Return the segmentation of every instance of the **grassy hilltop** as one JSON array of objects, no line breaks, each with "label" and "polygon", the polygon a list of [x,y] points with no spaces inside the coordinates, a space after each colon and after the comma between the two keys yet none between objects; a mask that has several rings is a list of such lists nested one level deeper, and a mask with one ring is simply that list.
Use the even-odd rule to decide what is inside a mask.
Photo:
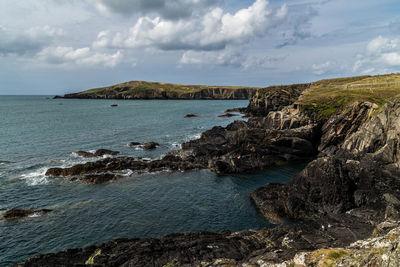
[{"label": "grassy hilltop", "polygon": [[136,81],[131,81],[107,87],[96,88],[73,94],[68,94],[63,97],[68,98],[91,98],[114,99],[248,99],[253,91],[260,88],[254,87],[222,86],[192,85],[175,84],[158,82]]},{"label": "grassy hilltop", "polygon": [[302,108],[309,109],[317,109],[321,118],[326,117],[335,112],[340,107],[347,106],[357,101],[368,101],[376,104],[381,108],[388,100],[392,100],[400,97],[400,74],[386,74],[388,75],[348,77],[350,78],[327,79],[312,83],[310,87],[304,91],[302,95],[297,102]]}]

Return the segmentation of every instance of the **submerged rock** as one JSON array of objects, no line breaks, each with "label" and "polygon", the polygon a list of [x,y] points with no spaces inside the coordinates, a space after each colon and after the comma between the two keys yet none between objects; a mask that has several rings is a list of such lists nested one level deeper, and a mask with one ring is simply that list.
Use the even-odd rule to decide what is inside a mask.
[{"label": "submerged rock", "polygon": [[19,219],[30,216],[36,214],[41,214],[46,213],[54,211],[50,209],[31,210],[15,209],[11,209],[13,210],[9,210],[4,213],[3,212],[2,218],[6,220],[12,220]]},{"label": "submerged rock", "polygon": [[79,156],[87,158],[96,157],[101,157],[105,155],[117,155],[121,152],[115,151],[104,149],[98,149],[100,150],[96,150],[94,153],[83,151],[78,151],[74,153],[77,154]]},{"label": "submerged rock", "polygon": [[225,117],[229,117],[240,116],[238,114],[226,113],[222,115],[217,116],[221,118]]},{"label": "submerged rock", "polygon": [[188,114],[183,117],[185,118],[191,118],[198,117],[198,115],[194,114]]}]

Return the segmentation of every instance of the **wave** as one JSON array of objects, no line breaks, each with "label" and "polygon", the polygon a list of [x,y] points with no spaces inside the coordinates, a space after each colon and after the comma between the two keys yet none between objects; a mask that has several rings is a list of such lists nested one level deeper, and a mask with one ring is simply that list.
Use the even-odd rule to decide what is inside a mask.
[{"label": "wave", "polygon": [[43,167],[35,171],[25,174],[23,174],[19,176],[14,178],[15,179],[25,180],[28,185],[33,186],[45,184],[47,184],[50,182],[49,181],[45,175],[45,174],[48,169],[47,167]]},{"label": "wave", "polygon": [[182,147],[181,143],[176,142],[173,142],[169,143],[171,147],[177,149],[175,148],[180,149],[182,148]]},{"label": "wave", "polygon": [[185,140],[186,139],[188,141],[193,140],[200,139],[201,135],[201,133],[196,133],[198,134],[193,134],[186,136]]}]

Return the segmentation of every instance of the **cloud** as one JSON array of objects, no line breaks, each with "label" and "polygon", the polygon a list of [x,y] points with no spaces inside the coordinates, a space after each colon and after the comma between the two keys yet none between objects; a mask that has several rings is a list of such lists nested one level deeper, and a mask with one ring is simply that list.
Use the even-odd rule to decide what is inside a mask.
[{"label": "cloud", "polygon": [[180,60],[180,64],[201,65],[213,65],[224,66],[239,67],[245,70],[252,68],[259,67],[270,69],[275,69],[279,63],[286,59],[286,56],[274,55],[275,56],[263,55],[248,55],[247,53],[243,53],[242,49],[229,48],[225,50],[219,51],[186,51],[182,56]]},{"label": "cloud", "polygon": [[175,0],[173,1],[163,0],[96,0],[87,0],[90,2],[102,13],[108,14],[111,13],[116,13],[124,15],[141,14],[155,13],[164,18],[171,20],[176,20],[182,18],[190,17],[192,14],[208,8],[215,5],[221,1],[219,0]]},{"label": "cloud", "polygon": [[387,72],[392,71],[397,71],[400,66],[400,38],[395,38],[391,39],[379,36],[370,41],[366,46],[365,52],[363,54],[359,54],[356,61],[353,66],[353,72],[361,71],[363,73],[369,73],[373,72],[377,69]]},{"label": "cloud", "polygon": [[56,47],[48,47],[39,52],[36,56],[36,59],[47,64],[55,65],[68,66],[74,65],[81,66],[102,66],[112,68],[122,62],[123,56],[122,52],[118,51],[113,54],[100,53],[95,51],[92,51],[90,47],[85,47],[76,49],[69,47],[58,46]]},{"label": "cloud", "polygon": [[289,45],[295,45],[299,41],[312,37],[311,29],[311,20],[318,15],[317,10],[311,6],[306,5],[299,8],[295,9],[293,8],[291,13],[288,17],[283,30],[281,34],[282,41],[276,48],[282,48]]},{"label": "cloud", "polygon": [[323,75],[330,72],[334,70],[337,70],[338,66],[339,65],[335,62],[331,61],[326,61],[326,62],[319,64],[313,64],[312,67],[312,72],[317,75]]},{"label": "cloud", "polygon": [[183,54],[180,60],[180,64],[201,65],[213,65],[228,66],[241,67],[244,61],[244,56],[240,52],[231,50],[226,50],[222,51],[213,51],[209,52],[203,51],[188,51]]},{"label": "cloud", "polygon": [[97,48],[104,47],[125,48],[148,47],[154,47],[164,51],[173,50],[187,50],[206,51],[223,50],[228,46],[241,45],[245,44],[258,37],[264,37],[270,29],[275,27],[285,19],[288,11],[285,4],[279,9],[272,9],[266,0],[256,0],[252,5],[247,8],[242,9],[233,14],[224,12],[221,8],[215,8],[206,13],[201,16],[194,16],[185,20],[172,21],[164,19],[160,17],[152,18],[146,16],[140,17],[134,26],[127,32],[118,32],[114,33],[107,31],[103,31],[99,33],[97,39],[92,45]]},{"label": "cloud", "polygon": [[30,28],[21,32],[14,32],[10,29],[0,26],[0,56],[5,56],[13,54],[18,55],[32,54],[37,52],[54,41],[54,39],[64,34],[63,30],[56,28],[48,26],[40,27],[36,27]]}]

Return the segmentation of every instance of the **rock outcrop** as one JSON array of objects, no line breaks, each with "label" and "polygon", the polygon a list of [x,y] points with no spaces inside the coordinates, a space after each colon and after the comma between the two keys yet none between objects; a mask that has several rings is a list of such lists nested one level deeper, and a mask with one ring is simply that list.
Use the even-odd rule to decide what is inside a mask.
[{"label": "rock outcrop", "polygon": [[74,181],[79,180],[92,184],[98,184],[115,180],[124,177],[120,175],[120,171],[129,170],[141,172],[154,172],[167,170],[180,171],[203,168],[203,166],[198,164],[184,161],[180,158],[169,155],[160,160],[155,160],[151,161],[139,158],[126,157],[106,158],[98,161],[75,165],[69,168],[51,168],[46,171],[46,176],[59,177],[66,177]]}]

